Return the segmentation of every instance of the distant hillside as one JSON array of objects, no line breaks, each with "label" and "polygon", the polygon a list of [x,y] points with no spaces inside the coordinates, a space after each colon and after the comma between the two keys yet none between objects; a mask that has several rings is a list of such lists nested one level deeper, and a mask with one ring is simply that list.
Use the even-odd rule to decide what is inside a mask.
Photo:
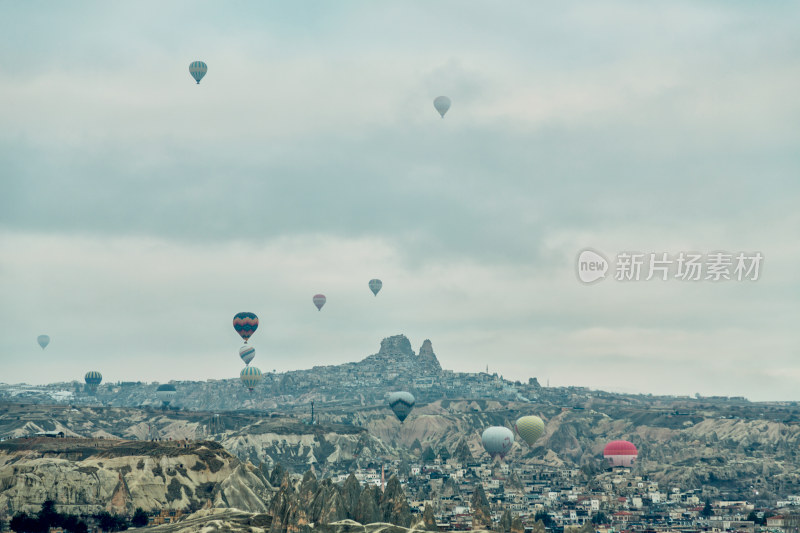
[{"label": "distant hillside", "polygon": [[797,452],[800,435],[797,406],[739,403],[726,400],[686,400],[623,396],[586,392],[585,408],[566,408],[543,398],[537,403],[480,400],[442,400],[417,406],[402,426],[388,408],[375,406],[343,411],[323,412],[314,426],[292,417],[266,417],[253,413],[166,412],[140,409],[0,404],[0,436],[19,436],[45,430],[86,437],[100,436],[133,439],[211,439],[241,460],[270,470],[279,462],[291,472],[301,473],[313,467],[319,475],[345,474],[358,467],[378,466],[387,460],[418,462],[423,449],[454,451],[466,448],[477,461],[489,462],[480,442],[481,431],[492,424],[510,427],[519,416],[536,413],[546,421],[546,434],[531,448],[518,440],[506,458],[508,462],[574,467],[586,473],[586,482],[603,469],[602,448],[610,439],[630,439],[640,451],[634,471],[668,487],[701,488],[731,497],[746,495],[752,500],[754,488],[764,502],[779,495],[800,493],[800,458]]},{"label": "distant hillside", "polygon": [[[279,462],[292,472],[301,473],[312,467],[321,475],[342,473],[390,459],[411,463],[419,460],[423,449],[461,451],[481,461],[489,460],[480,443],[480,433],[491,424],[512,427],[519,415],[536,414],[545,419],[546,433],[531,450],[517,441],[508,456],[508,461],[579,468],[588,475],[603,470],[602,448],[610,439],[629,439],[641,450],[635,471],[667,485],[675,484],[685,488],[705,488],[732,497],[746,495],[766,501],[775,494],[800,493],[800,460],[796,451],[800,438],[800,409],[795,402],[752,403],[743,398],[701,398],[617,394],[576,387],[546,388],[533,379],[526,383],[508,381],[495,374],[442,371],[429,340],[415,354],[408,339],[401,335],[384,339],[378,352],[359,362],[266,376],[264,384],[250,395],[236,379],[177,384],[176,409],[163,410],[155,406],[155,384],[103,384],[96,398],[80,392],[70,398],[58,385],[36,389],[0,387],[7,397],[14,393],[13,401],[0,403],[0,439],[29,436],[44,432],[63,432],[66,436],[139,440],[168,439],[208,440],[218,442],[239,459],[269,469]],[[410,390],[418,403],[402,426],[385,404],[385,394],[395,390]],[[313,425],[311,418],[311,401],[315,402]]]}]

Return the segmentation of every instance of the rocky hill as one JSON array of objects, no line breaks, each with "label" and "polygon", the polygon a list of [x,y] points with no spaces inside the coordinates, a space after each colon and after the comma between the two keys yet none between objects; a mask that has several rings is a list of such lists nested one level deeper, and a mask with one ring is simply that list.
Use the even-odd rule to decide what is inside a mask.
[{"label": "rocky hill", "polygon": [[310,425],[296,418],[240,413],[176,412],[142,409],[0,404],[0,436],[32,435],[39,431],[62,431],[69,436],[139,439],[211,439],[241,461],[248,461],[266,471],[281,463],[289,472],[302,473],[312,468],[321,476],[350,473],[356,467],[379,466],[389,460],[418,462],[425,447],[438,452],[443,448],[469,462],[471,457],[478,462],[489,462],[480,442],[480,434],[487,425],[511,426],[520,415],[536,414],[544,419],[547,432],[532,448],[517,440],[506,459],[512,464],[535,464],[581,468],[588,481],[603,469],[602,448],[611,439],[628,439],[640,449],[635,471],[668,487],[701,488],[733,498],[746,495],[752,500],[754,487],[763,501],[800,492],[800,457],[796,451],[800,438],[800,426],[795,422],[797,407],[790,405],[736,404],[726,401],[660,399],[606,396],[598,392],[587,403],[590,407],[568,408],[544,400],[537,403],[477,400],[444,400],[418,405],[402,426],[387,408],[376,406],[350,410],[325,409],[320,417],[325,423]]},{"label": "rocky hill", "polygon": [[[311,401],[347,408],[382,403],[388,389],[414,390],[418,398],[424,399],[432,392],[430,386],[420,390],[414,383],[420,379],[439,375],[443,372],[429,340],[425,340],[419,350],[419,354],[415,354],[408,339],[402,334],[383,339],[378,352],[357,362],[277,373],[264,369],[263,379],[252,395],[243,387],[237,375],[226,379],[213,379],[201,382],[181,381],[177,375],[169,382],[176,386],[177,394],[170,407],[185,410],[214,411],[251,410],[309,414]],[[82,381],[77,381],[41,386],[0,384],[0,401],[30,403],[159,408],[161,404],[156,395],[157,383],[127,382],[106,382],[101,384],[95,394],[89,394]],[[239,358],[233,350],[230,357]]]},{"label": "rocky hill", "polygon": [[[390,459],[417,463],[426,447],[438,453],[441,449],[480,461],[489,461],[480,443],[480,434],[488,425],[512,426],[520,415],[535,414],[545,419],[546,433],[531,449],[517,441],[506,459],[515,463],[578,467],[590,478],[604,467],[601,455],[604,444],[613,439],[630,439],[640,450],[635,472],[665,484],[720,492],[733,499],[757,491],[761,500],[800,492],[800,458],[795,451],[800,440],[800,406],[793,402],[752,403],[743,398],[684,398],[617,394],[574,387],[546,388],[533,379],[527,383],[513,382],[491,373],[455,373],[442,370],[428,339],[415,354],[407,337],[400,335],[384,339],[378,352],[358,362],[269,375],[262,387],[250,396],[236,379],[178,384],[177,410],[153,408],[155,384],[103,384],[96,399],[76,390],[75,395],[61,394],[57,385],[36,390],[13,388],[14,401],[0,402],[0,440],[57,431],[73,437],[143,440],[204,440],[217,442],[241,461],[248,461],[266,470],[281,462],[291,472],[302,473],[313,467],[320,476],[347,473],[360,466],[377,465]],[[387,391],[410,390],[418,403],[403,425],[384,404]],[[311,419],[311,401],[315,410]]]},{"label": "rocky hill", "polygon": [[101,439],[39,437],[9,440],[0,443],[0,515],[10,516],[17,512],[37,512],[44,500],[56,501],[58,511],[70,514],[94,514],[104,510],[112,513],[131,515],[137,506],[146,510],[173,509],[192,511],[205,507],[232,507],[254,512],[266,512],[266,503],[272,497],[273,489],[260,470],[233,457],[217,443],[204,441],[163,443]]}]

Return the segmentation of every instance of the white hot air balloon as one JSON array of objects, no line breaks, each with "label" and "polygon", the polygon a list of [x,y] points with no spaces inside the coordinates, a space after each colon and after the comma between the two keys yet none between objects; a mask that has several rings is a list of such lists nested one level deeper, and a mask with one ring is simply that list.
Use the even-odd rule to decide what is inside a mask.
[{"label": "white hot air balloon", "polygon": [[511,449],[514,441],[514,433],[509,429],[502,426],[493,426],[486,429],[482,435],[482,443],[485,449],[493,459],[497,457],[503,458]]},{"label": "white hot air balloon", "polygon": [[255,355],[255,350],[252,346],[248,345],[244,345],[239,349],[239,353],[240,357],[245,363],[247,366],[252,361]]},{"label": "white hot air balloon", "polygon": [[434,99],[434,106],[436,110],[441,116],[442,119],[449,109],[451,105],[451,100],[446,96],[439,96]]},{"label": "white hot air balloon", "polygon": [[173,384],[164,384],[157,387],[156,394],[157,398],[161,401],[164,408],[166,408],[177,393],[176,388]]}]

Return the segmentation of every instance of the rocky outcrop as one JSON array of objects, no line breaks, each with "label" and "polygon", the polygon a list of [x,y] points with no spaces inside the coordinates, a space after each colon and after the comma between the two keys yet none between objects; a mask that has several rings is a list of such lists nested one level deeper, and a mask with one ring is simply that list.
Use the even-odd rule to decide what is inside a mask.
[{"label": "rocky outcrop", "polygon": [[482,485],[479,482],[474,489],[471,501],[473,529],[482,529],[491,530],[492,523],[491,514],[491,510]]},{"label": "rocky outcrop", "polygon": [[439,531],[435,520],[433,508],[428,504],[426,503],[424,508],[423,515],[423,524],[426,531]]},{"label": "rocky outcrop", "polygon": [[474,462],[474,458],[465,439],[462,438],[459,442],[455,452],[452,457],[457,461],[463,464],[471,463]]},{"label": "rocky outcrop", "polygon": [[367,367],[378,367],[383,366],[387,369],[405,372],[411,375],[428,375],[441,373],[441,366],[433,350],[431,340],[425,340],[421,347],[418,355],[414,353],[409,340],[405,335],[396,335],[382,340],[379,352],[366,358],[358,364]]},{"label": "rocky outcrop", "polygon": [[313,467],[323,467],[334,462],[345,466],[359,458],[366,460],[376,457],[389,455],[393,452],[382,442],[371,435],[363,428],[338,425],[328,426],[304,424],[296,420],[264,420],[249,426],[244,430],[228,434],[220,439],[221,444],[234,455],[255,464],[265,463],[268,468],[280,463],[291,472],[304,472]]},{"label": "rocky outcrop", "polygon": [[426,339],[420,348],[418,357],[424,365],[432,370],[441,371],[441,366],[433,350],[431,340]]},{"label": "rocky outcrop", "polygon": [[59,512],[71,514],[93,514],[102,511],[130,515],[138,507],[147,510],[164,508],[191,511],[207,506],[232,507],[255,512],[266,511],[264,501],[272,496],[272,488],[258,469],[233,457],[218,444],[213,442],[179,443],[161,443],[86,439],[55,439],[54,438],[22,439],[0,443],[0,515],[11,515],[17,512],[36,512],[45,500],[53,500]]},{"label": "rocky outcrop", "polygon": [[401,486],[396,477],[391,477],[383,494],[377,487],[367,487],[363,489],[352,474],[342,485],[334,485],[329,478],[318,481],[311,472],[307,472],[299,483],[294,483],[286,477],[269,505],[269,513],[273,518],[270,528],[270,533],[294,533],[319,524],[328,524],[345,520],[350,520],[360,523],[384,522],[406,527],[410,525],[411,517],[410,509]]},{"label": "rocky outcrop", "polygon": [[385,338],[381,342],[380,349],[378,355],[393,357],[406,357],[415,356],[409,340],[405,335],[397,335]]},{"label": "rocky outcrop", "polygon": [[409,527],[411,520],[411,515],[409,506],[402,488],[399,481],[396,476],[392,476],[387,483],[381,498],[382,521],[405,527]]}]

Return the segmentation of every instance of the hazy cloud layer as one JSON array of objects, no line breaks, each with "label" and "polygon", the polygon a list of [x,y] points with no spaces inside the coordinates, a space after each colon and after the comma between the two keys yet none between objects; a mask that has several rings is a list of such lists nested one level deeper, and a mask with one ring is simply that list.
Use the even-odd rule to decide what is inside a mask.
[{"label": "hazy cloud layer", "polygon": [[[355,360],[375,351],[382,336],[406,332],[415,346],[430,337],[446,369],[477,370],[487,363],[506,376],[550,378],[553,383],[639,391],[744,395],[754,398],[798,399],[798,250],[800,41],[795,28],[800,7],[790,2],[756,7],[725,2],[565,4],[547,8],[524,2],[359,3],[282,5],[191,3],[117,5],[89,2],[74,6],[41,3],[7,4],[0,25],[0,182],[0,357],[3,381],[43,382],[78,377],[93,367],[111,379],[198,379],[238,373],[237,339],[229,323],[234,312],[252,309],[262,318],[254,364],[279,370]],[[613,255],[618,252],[759,251],[766,256],[761,279],[754,283],[613,282],[585,287],[575,277],[575,256],[586,245]],[[188,63],[206,60],[210,72],[198,87],[189,77]],[[441,93],[452,97],[453,107],[442,121],[430,102]],[[372,276],[384,279],[385,289],[374,299],[365,284]],[[318,314],[310,302],[315,291],[328,295],[328,305]],[[34,338],[45,331],[54,341],[41,353]]]}]

